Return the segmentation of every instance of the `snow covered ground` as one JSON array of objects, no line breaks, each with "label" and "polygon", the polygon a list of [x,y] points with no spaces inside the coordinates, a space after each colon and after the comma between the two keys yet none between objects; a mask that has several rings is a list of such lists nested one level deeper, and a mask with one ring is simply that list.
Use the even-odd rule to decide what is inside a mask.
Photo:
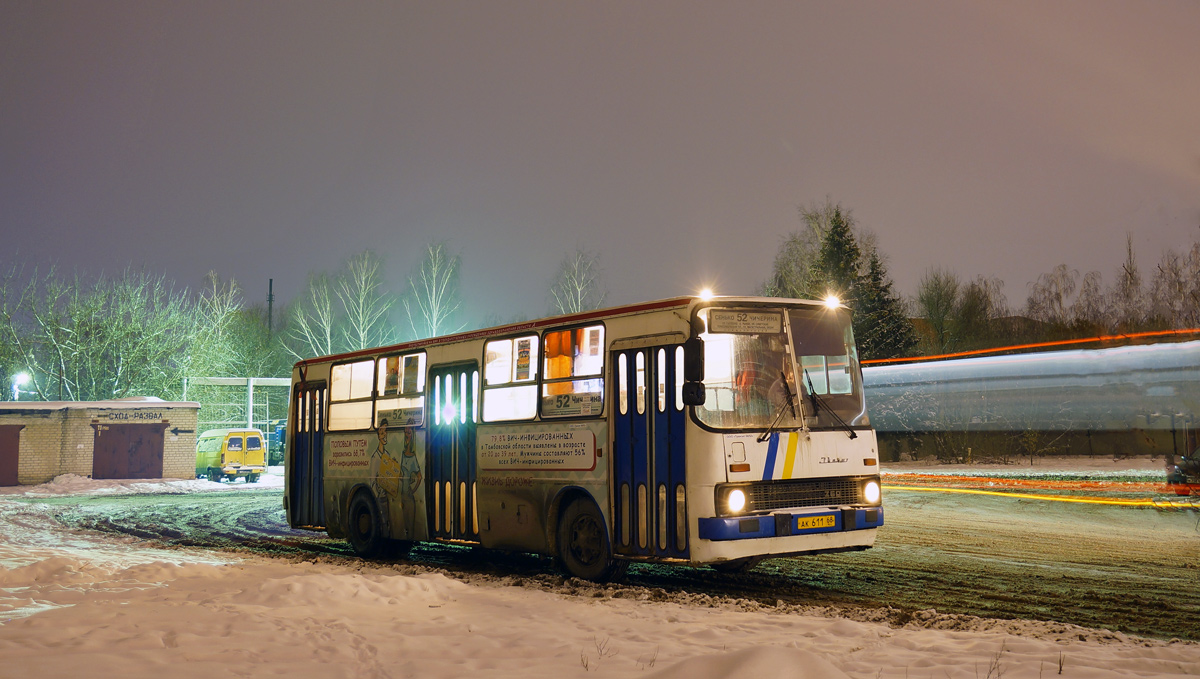
[{"label": "snow covered ground", "polygon": [[763,606],[757,602],[670,596],[650,589],[630,593],[582,583],[556,591],[521,586],[513,579],[462,578],[422,565],[246,557],[199,549],[152,549],[133,539],[63,529],[36,498],[90,493],[227,492],[282,483],[279,475],[267,475],[257,484],[198,481],[103,482],[67,476],[47,485],[0,491],[0,677],[261,677],[557,677],[626,676],[701,679],[721,677],[936,677],[963,678],[1080,677],[1194,677],[1200,675],[1200,644],[1147,640],[1053,623],[985,620],[918,612],[904,627],[838,618],[835,611]]}]

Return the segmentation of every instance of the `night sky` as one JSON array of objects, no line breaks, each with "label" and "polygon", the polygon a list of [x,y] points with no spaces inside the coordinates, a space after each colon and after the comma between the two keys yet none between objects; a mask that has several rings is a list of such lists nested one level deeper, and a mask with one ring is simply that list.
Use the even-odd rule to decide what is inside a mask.
[{"label": "night sky", "polygon": [[1144,272],[1150,272],[1166,248],[1185,249],[1200,237],[1200,3],[1191,0],[1144,2],[487,2],[77,2],[0,0],[0,224],[6,265],[17,260],[96,272],[143,266],[194,288],[210,268],[241,283],[250,302],[263,300],[270,277],[280,301],[296,296],[309,272],[328,268],[369,247],[383,255],[397,290],[428,242],[444,239],[464,257],[463,291],[471,317],[541,316],[548,311],[547,287],[562,256],[579,247],[600,253],[611,304],[689,294],[706,283],[727,294],[750,294],[766,276],[781,237],[800,226],[797,206],[832,198],[876,236],[900,292],[910,295],[929,267],[1000,277],[1011,305],[1023,304],[1031,280],[1061,263],[1114,280],[1130,232]]}]

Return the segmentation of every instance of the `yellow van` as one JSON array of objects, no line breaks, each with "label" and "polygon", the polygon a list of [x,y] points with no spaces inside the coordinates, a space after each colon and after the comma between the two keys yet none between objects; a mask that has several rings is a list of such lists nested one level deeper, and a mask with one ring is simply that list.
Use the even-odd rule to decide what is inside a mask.
[{"label": "yellow van", "polygon": [[249,483],[254,483],[266,470],[266,448],[265,437],[259,429],[246,429],[219,429],[207,431],[201,434],[197,441],[196,474],[197,478],[205,477],[218,482],[224,479],[235,480],[242,476]]}]

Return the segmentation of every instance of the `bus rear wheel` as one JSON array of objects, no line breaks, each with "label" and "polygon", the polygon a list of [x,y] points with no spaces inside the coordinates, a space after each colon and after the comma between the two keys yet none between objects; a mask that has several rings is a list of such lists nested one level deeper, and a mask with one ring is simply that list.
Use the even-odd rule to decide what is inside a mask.
[{"label": "bus rear wheel", "polygon": [[388,541],[384,535],[382,523],[376,503],[367,491],[359,491],[352,499],[347,510],[346,531],[347,538],[355,553],[360,557],[369,558],[383,554]]},{"label": "bus rear wheel", "polygon": [[593,501],[585,498],[578,498],[570,503],[562,515],[558,527],[558,551],[562,566],[572,576],[598,582],[606,582],[616,573],[618,564],[613,558],[604,518]]}]

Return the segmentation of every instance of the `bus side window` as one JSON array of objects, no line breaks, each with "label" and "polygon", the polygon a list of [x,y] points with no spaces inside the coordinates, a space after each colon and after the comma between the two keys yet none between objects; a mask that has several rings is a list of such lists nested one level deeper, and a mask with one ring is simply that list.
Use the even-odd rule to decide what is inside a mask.
[{"label": "bus side window", "polygon": [[597,325],[581,328],[546,332],[544,336],[543,383],[541,401],[541,416],[548,417],[596,416],[602,414],[604,387],[604,325]]},{"label": "bus side window", "polygon": [[485,344],[482,420],[486,422],[534,419],[537,407],[538,335],[490,341]]},{"label": "bus side window", "polygon": [[334,365],[331,372],[329,418],[329,431],[346,430],[369,429],[371,425],[373,405],[372,397],[374,389],[374,359],[368,359],[363,361]]},{"label": "bus side window", "polygon": [[416,354],[383,357],[378,360],[377,381],[379,388],[378,398],[376,403],[375,426],[379,427],[379,422],[384,419],[388,420],[389,426],[420,426],[424,421],[424,400],[426,354],[421,352]]}]

